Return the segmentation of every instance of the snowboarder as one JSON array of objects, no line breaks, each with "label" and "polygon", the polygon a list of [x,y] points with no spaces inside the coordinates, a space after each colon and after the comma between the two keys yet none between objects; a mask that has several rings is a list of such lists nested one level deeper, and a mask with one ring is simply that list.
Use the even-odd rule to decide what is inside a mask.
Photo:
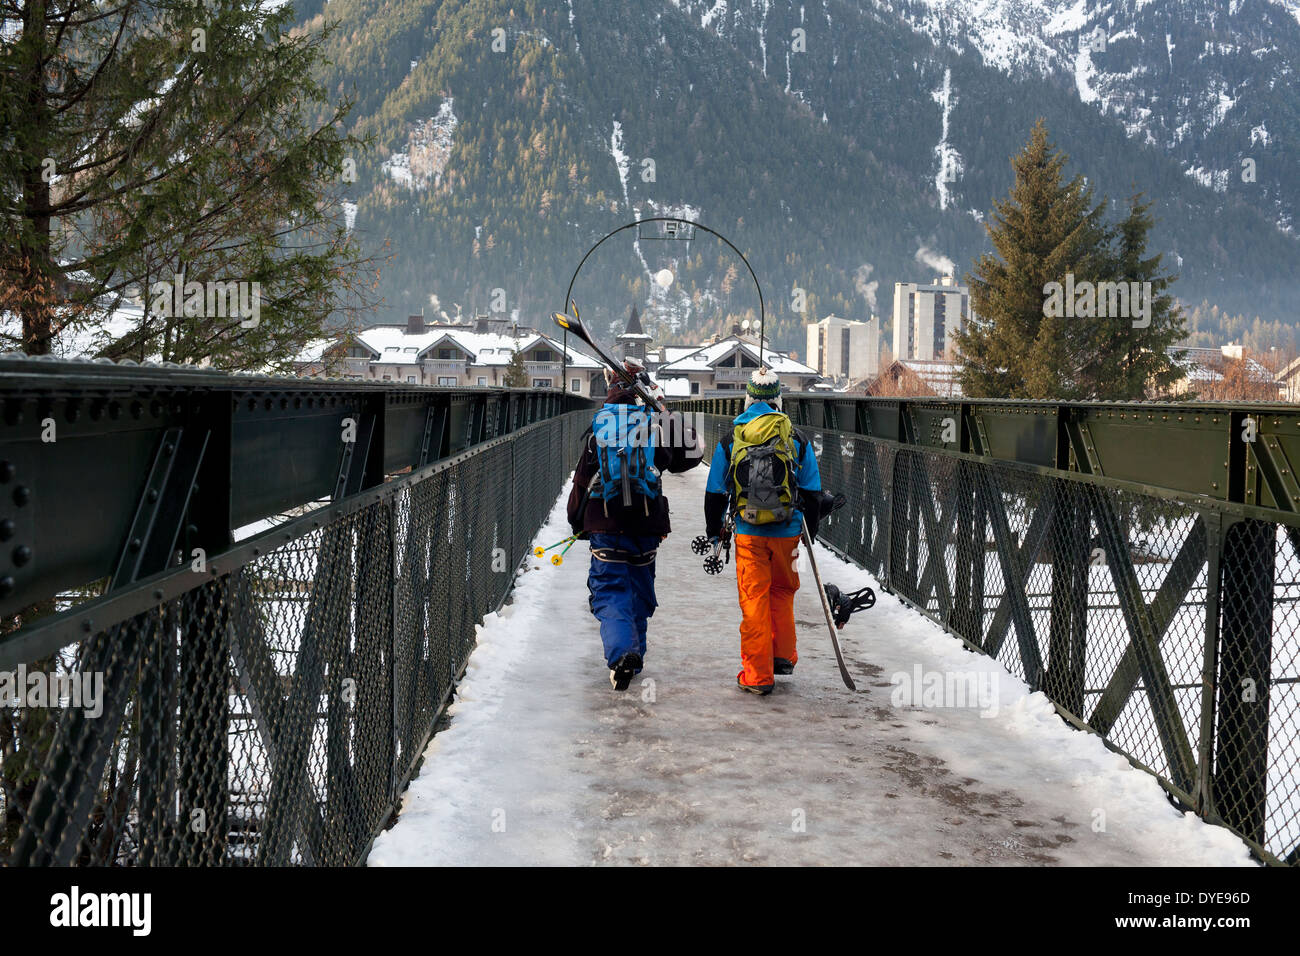
[{"label": "snowboarder", "polygon": [[[683,473],[701,462],[695,436],[684,431],[669,445],[663,430],[633,392],[612,370],[606,370],[607,394],[602,408],[596,414],[576,467],[568,503],[568,521],[575,534],[590,541],[592,556],[588,579],[590,609],[599,621],[604,653],[614,690],[624,691],[642,668],[646,654],[647,623],[657,605],[654,587],[656,547],[670,533],[669,508],[660,481],[661,472]],[[650,384],[641,364],[628,358],[623,365],[646,385]],[[653,387],[648,392],[657,399],[662,396]]]},{"label": "snowboarder", "polygon": [[733,420],[733,432],[715,446],[705,496],[706,533],[711,541],[720,537],[728,508],[736,521],[734,538],[739,599],[743,618],[740,626],[742,667],[736,682],[745,691],[765,695],[774,689],[774,674],[790,675],[798,661],[793,604],[799,581],[796,564],[803,520],[813,539],[821,516],[819,468],[811,445],[782,411],[780,377],[766,367],[755,370],[746,386],[746,409]]}]

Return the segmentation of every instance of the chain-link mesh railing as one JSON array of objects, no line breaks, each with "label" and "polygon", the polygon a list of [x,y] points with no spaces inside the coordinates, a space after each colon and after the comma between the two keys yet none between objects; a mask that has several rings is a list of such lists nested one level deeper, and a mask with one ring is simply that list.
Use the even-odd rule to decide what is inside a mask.
[{"label": "chain-link mesh railing", "polygon": [[[1244,517],[1241,509],[1130,490],[1108,482],[1000,462],[904,447],[861,435],[802,427],[817,452],[823,487],[847,495],[847,506],[822,523],[818,539],[874,574],[883,586],[1050,698],[1070,721],[1098,733],[1112,747],[1154,774],[1185,806],[1238,832],[1273,862],[1300,863],[1300,520],[1280,524]],[[709,415],[706,432],[716,440],[731,427],[729,418]]]},{"label": "chain-link mesh railing", "polygon": [[576,412],[534,424],[412,477],[398,480],[272,530],[214,559],[209,580],[196,586],[157,581],[159,600],[142,612],[113,594],[96,600],[90,631],[49,658],[29,661],[21,671],[53,686],[56,699],[0,707],[0,859],[16,864],[189,865],[334,865],[359,863],[391,814],[473,648],[475,625],[505,599],[517,570],[572,466],[589,413]]}]

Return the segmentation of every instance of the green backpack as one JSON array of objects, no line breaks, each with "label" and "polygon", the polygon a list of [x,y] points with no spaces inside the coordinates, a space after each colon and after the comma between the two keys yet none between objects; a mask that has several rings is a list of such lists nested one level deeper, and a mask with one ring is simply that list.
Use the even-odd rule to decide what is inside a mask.
[{"label": "green backpack", "polygon": [[734,428],[729,454],[729,484],[736,514],[749,524],[762,525],[782,522],[790,519],[795,513],[797,494],[795,478],[797,455],[794,431],[788,416],[780,413],[763,414]]}]

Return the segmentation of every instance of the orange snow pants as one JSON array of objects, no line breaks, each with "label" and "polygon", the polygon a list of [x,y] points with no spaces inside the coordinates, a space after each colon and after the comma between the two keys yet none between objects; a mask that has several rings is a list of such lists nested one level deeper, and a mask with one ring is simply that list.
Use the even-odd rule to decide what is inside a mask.
[{"label": "orange snow pants", "polygon": [[800,584],[796,568],[798,537],[771,537],[737,534],[735,538],[738,593],[743,617],[740,627],[742,667],[737,679],[748,686],[771,686],[774,682],[773,660],[776,656],[796,663],[797,657],[794,612],[794,596]]}]

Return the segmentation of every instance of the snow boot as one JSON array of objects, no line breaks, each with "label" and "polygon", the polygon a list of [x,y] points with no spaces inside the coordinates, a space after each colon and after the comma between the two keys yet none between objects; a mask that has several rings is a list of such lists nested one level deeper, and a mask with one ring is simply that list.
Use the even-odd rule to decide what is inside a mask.
[{"label": "snow boot", "polygon": [[774,659],[774,665],[773,669],[775,674],[784,676],[791,675],[794,670],[794,663],[784,658],[778,657]]},{"label": "snow boot", "polygon": [[740,680],[739,674],[737,677],[737,686],[741,689],[749,693],[765,696],[772,693],[774,685],[765,685],[753,686],[745,684]]},{"label": "snow boot", "polygon": [[642,658],[634,652],[629,652],[621,657],[610,672],[610,681],[613,688],[617,691],[626,691],[634,675],[642,669]]}]

